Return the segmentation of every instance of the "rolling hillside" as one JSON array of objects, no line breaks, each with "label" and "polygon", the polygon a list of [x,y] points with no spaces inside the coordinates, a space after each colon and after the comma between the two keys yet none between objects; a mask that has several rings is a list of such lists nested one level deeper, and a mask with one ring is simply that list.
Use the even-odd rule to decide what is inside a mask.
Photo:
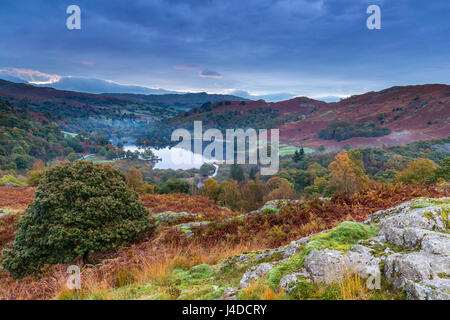
[{"label": "rolling hillside", "polygon": [[[400,145],[410,143],[415,141],[446,137],[450,135],[450,86],[441,84],[431,84],[414,86],[394,87],[382,91],[353,96],[336,103],[329,103],[302,97],[276,103],[267,103],[263,100],[242,102],[234,102],[230,101],[223,103],[207,104],[163,121],[159,127],[160,135],[163,127],[168,131],[176,127],[191,128],[194,120],[202,120],[205,127],[228,128],[279,128],[281,142],[293,145],[317,148],[322,145],[330,149],[337,149],[348,143],[354,147],[365,146]],[[331,135],[321,134],[324,129],[331,131]],[[336,120],[341,120],[336,126]]]},{"label": "rolling hillside", "polygon": [[142,136],[151,125],[158,121],[174,116],[182,110],[188,110],[209,101],[217,101],[224,99],[246,100],[233,96],[211,95],[204,93],[180,95],[145,95],[123,94],[92,94],[79,92],[58,90],[47,87],[39,87],[31,85],[0,80],[0,98],[9,102],[18,109],[27,109],[35,118],[46,121],[47,123],[56,122],[63,130],[77,133],[85,131],[110,138],[117,137],[129,137],[134,138]]}]

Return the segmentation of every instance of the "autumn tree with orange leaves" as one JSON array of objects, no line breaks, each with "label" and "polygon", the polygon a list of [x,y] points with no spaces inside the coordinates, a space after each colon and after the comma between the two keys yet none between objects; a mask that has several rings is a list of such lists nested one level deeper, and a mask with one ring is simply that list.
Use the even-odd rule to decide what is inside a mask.
[{"label": "autumn tree with orange leaves", "polygon": [[348,151],[344,150],[337,154],[334,161],[328,167],[331,177],[329,181],[330,188],[337,192],[349,194],[353,194],[367,188],[369,186],[370,180],[366,174],[365,174],[360,152],[352,150]]},{"label": "autumn tree with orange leaves", "polygon": [[133,166],[131,166],[126,176],[126,183],[129,188],[133,190],[138,192],[144,187],[143,176],[141,172]]}]

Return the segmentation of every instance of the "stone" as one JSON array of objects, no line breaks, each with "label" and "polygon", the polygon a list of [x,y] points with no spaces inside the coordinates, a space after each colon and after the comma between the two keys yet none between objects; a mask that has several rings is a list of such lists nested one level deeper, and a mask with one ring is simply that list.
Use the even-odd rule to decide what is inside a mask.
[{"label": "stone", "polygon": [[423,251],[434,254],[439,255],[445,255],[450,256],[450,235],[446,234],[431,233],[433,234],[428,234],[424,236],[421,243]]},{"label": "stone", "polygon": [[197,215],[191,213],[185,212],[179,212],[179,213],[171,211],[166,211],[161,213],[153,215],[158,222],[164,223],[168,223],[175,222],[181,219],[181,218],[192,217],[197,217]]},{"label": "stone", "polygon": [[349,251],[343,254],[341,251],[327,249],[321,250],[314,250],[309,254],[305,260],[305,265],[306,269],[311,275],[314,281],[329,283],[336,281],[342,280],[347,273],[352,273],[357,272],[362,278],[366,278],[370,276],[375,276],[380,274],[380,270],[379,265],[382,259],[373,257],[370,249],[361,245],[355,245],[353,249],[358,251]]},{"label": "stone", "polygon": [[273,264],[267,263],[263,263],[255,267],[250,268],[246,273],[245,273],[240,281],[240,283],[239,287],[242,289],[250,286],[252,281],[256,280],[262,277],[263,276],[273,268]]},{"label": "stone", "polygon": [[289,292],[293,290],[296,286],[295,285],[298,281],[303,280],[310,282],[309,276],[311,276],[305,271],[307,270],[302,269],[301,272],[296,272],[286,275],[280,279],[280,286],[284,291]]},{"label": "stone", "polygon": [[431,280],[428,280],[417,282],[408,279],[405,283],[405,290],[407,293],[407,298],[410,300],[450,300],[450,279],[435,279]]},{"label": "stone", "polygon": [[238,290],[235,289],[231,287],[225,289],[221,297],[216,300],[235,300],[238,293]]},{"label": "stone", "polygon": [[450,274],[450,256],[445,257],[436,255],[421,251],[422,252],[415,252],[407,254],[395,254],[390,256],[386,259],[385,270],[385,276],[390,281],[394,281],[394,286],[398,288],[404,288],[405,284],[407,280],[418,281],[437,279],[439,274],[442,273]]}]

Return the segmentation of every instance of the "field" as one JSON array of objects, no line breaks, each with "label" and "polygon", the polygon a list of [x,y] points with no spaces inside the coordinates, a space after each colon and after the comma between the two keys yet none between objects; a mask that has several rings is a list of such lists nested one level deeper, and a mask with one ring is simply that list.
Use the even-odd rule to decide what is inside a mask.
[{"label": "field", "polygon": [[[279,153],[280,157],[282,157],[292,155],[296,152],[294,151],[301,150],[299,149],[301,148],[290,145],[284,144],[280,144],[279,147]],[[304,148],[303,148],[305,153],[311,153],[315,152],[315,150],[311,148],[306,147]]]}]

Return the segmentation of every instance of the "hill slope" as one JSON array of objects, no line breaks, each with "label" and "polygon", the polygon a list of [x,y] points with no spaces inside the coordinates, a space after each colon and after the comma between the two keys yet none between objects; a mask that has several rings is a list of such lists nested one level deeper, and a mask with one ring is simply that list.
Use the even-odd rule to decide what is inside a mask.
[{"label": "hill slope", "polygon": [[0,98],[7,100],[18,109],[25,109],[33,114],[37,118],[44,119],[48,122],[56,122],[63,130],[71,132],[80,132],[85,131],[108,137],[136,137],[145,133],[148,127],[155,122],[175,115],[180,111],[176,109],[187,110],[200,105],[208,101],[218,101],[223,99],[246,100],[235,96],[210,95],[205,93],[180,95],[172,94],[166,95],[96,94],[59,90],[47,87],[39,87],[21,83],[16,83],[0,79]]},{"label": "hill slope", "polygon": [[[328,103],[303,97],[275,103],[268,103],[262,100],[256,101],[207,104],[163,121],[158,127],[159,134],[178,128],[192,128],[194,120],[203,120],[204,127],[227,128],[279,128],[281,141],[288,144],[318,148],[321,144],[330,149],[337,149],[348,143],[354,147],[368,146],[399,145],[422,140],[446,137],[450,135],[450,86],[441,84],[431,84],[414,86],[394,87],[385,90],[354,96],[336,103]],[[320,133],[326,129],[329,134]],[[335,122],[338,118],[342,122]]]}]

